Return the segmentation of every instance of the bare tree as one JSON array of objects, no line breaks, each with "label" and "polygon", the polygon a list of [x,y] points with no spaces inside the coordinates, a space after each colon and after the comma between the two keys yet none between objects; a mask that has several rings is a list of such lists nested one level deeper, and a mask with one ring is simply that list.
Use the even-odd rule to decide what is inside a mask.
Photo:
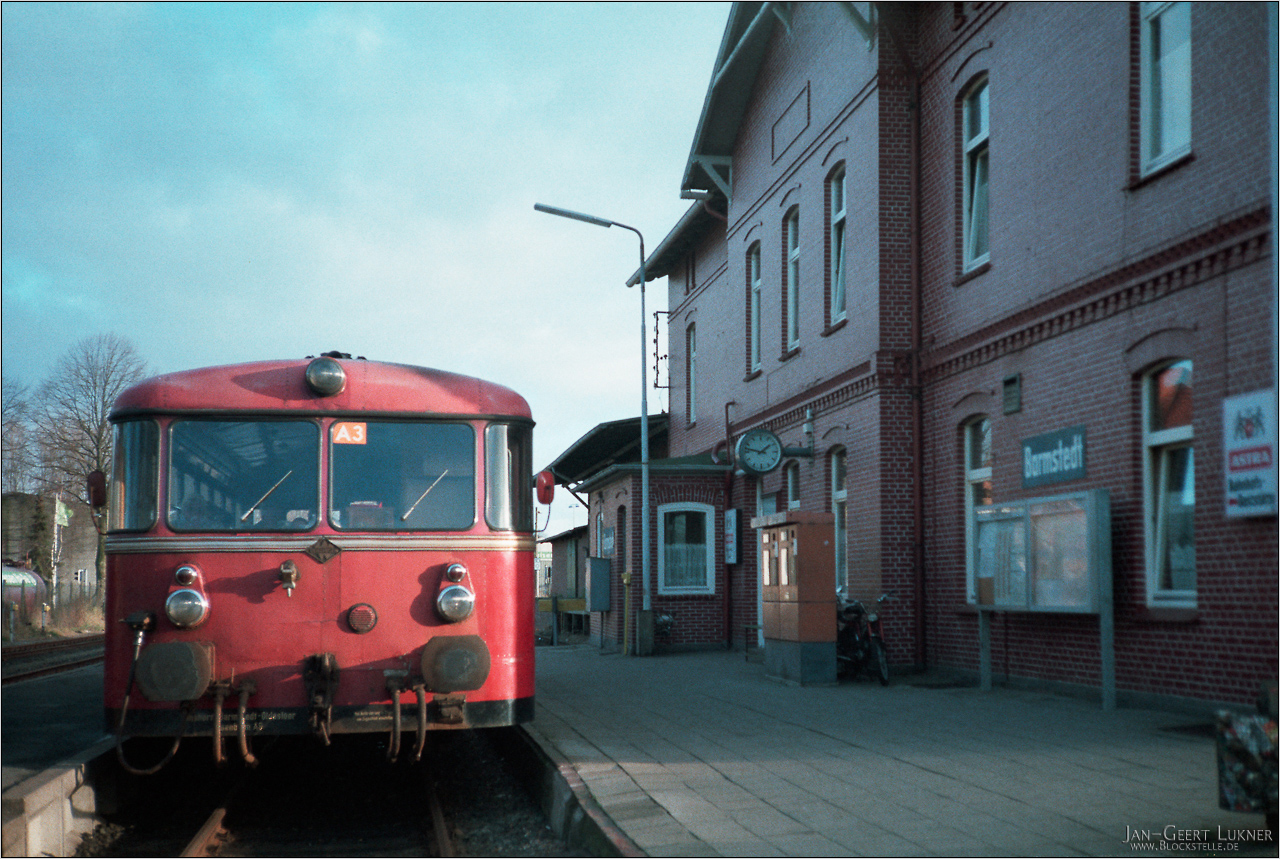
[{"label": "bare tree", "polygon": [[50,470],[45,479],[54,484],[46,489],[60,490],[87,503],[84,475],[96,469],[110,473],[112,438],[107,417],[113,402],[122,391],[145,375],[147,366],[130,341],[115,334],[105,334],[80,340],[60,358],[48,379],[40,386],[37,396],[40,436]]},{"label": "bare tree", "polygon": [[[42,489],[50,494],[61,493],[87,502],[85,475],[94,470],[111,471],[112,439],[108,417],[113,402],[124,389],[145,375],[147,366],[130,341],[115,334],[105,334],[80,340],[59,359],[51,375],[39,388],[35,400],[43,467],[41,477]],[[97,566],[99,583],[105,570],[104,540],[100,528]]]},{"label": "bare tree", "polygon": [[36,448],[31,413],[30,390],[26,384],[10,377],[3,377],[2,384],[0,427],[0,439],[3,443],[2,459],[0,463],[0,479],[3,493],[20,492],[32,492],[36,485]]}]

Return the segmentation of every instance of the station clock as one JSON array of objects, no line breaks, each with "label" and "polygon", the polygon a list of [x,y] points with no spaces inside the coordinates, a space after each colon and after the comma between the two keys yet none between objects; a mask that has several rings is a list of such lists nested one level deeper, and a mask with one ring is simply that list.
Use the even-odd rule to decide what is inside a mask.
[{"label": "station clock", "polygon": [[781,441],[776,434],[764,427],[759,427],[747,431],[740,436],[735,447],[736,463],[745,471],[752,474],[765,474],[777,468],[783,456],[783,447]]}]

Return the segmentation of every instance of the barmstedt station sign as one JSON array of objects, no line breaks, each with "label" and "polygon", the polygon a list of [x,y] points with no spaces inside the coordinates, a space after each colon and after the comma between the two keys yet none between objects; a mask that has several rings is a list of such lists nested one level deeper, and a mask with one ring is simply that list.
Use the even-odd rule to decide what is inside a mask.
[{"label": "barmstedt station sign", "polygon": [[1078,426],[1021,440],[1023,464],[1023,487],[1028,488],[1079,479],[1086,476],[1085,440],[1086,427]]}]

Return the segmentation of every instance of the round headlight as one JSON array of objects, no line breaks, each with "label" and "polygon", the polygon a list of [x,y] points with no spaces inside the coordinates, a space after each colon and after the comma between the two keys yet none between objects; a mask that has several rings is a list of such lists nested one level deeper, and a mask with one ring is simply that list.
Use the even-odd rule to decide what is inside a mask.
[{"label": "round headlight", "polygon": [[442,618],[451,622],[459,622],[469,617],[474,609],[475,597],[473,593],[465,587],[460,585],[451,585],[440,592],[437,598],[437,609]]},{"label": "round headlight", "polygon": [[346,379],[345,372],[339,362],[331,357],[323,356],[313,360],[308,364],[305,375],[308,386],[316,393],[322,396],[330,396],[339,393],[344,389]]},{"label": "round headlight", "polygon": [[171,593],[166,600],[165,605],[166,615],[175,626],[182,628],[189,628],[197,626],[207,618],[209,611],[209,604],[207,598],[200,592],[190,589],[181,589]]}]

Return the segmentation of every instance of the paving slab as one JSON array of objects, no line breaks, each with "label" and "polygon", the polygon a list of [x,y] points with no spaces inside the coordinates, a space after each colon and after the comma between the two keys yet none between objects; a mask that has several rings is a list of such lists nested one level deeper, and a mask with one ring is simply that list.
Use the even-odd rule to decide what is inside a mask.
[{"label": "paving slab", "polygon": [[[969,856],[1008,855],[1032,856],[1209,855],[1276,856],[1275,841],[1221,841],[1217,832],[1265,830],[1263,817],[1218,808],[1216,758],[1211,735],[1187,730],[1211,716],[1150,709],[1103,710],[1097,701],[1005,688],[988,691],[938,682],[929,676],[897,678],[888,688],[864,681],[812,687],[781,683],[765,676],[764,666],[723,651],[629,657],[582,646],[538,649],[535,739],[569,762],[606,815],[644,851],[653,856]],[[1157,835],[1167,829],[1209,831],[1204,845],[1166,844]],[[1134,832],[1156,833],[1151,846]]]}]

